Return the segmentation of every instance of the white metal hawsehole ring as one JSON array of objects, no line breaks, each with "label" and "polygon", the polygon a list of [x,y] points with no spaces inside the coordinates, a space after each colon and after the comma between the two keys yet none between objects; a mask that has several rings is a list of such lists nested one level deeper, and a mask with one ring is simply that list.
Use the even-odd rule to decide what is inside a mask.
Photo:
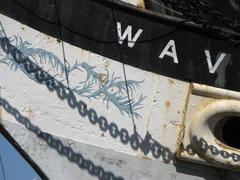
[{"label": "white metal hawsehole ring", "polygon": [[[231,117],[240,117],[240,101],[232,100],[217,100],[204,107],[194,115],[191,123],[190,130],[190,134],[191,142],[192,146],[199,155],[209,162],[214,164],[218,166],[230,166],[234,167],[238,169],[240,168],[240,150],[229,146],[218,140],[214,135],[214,129],[217,123],[224,118]],[[218,130],[221,131],[221,129]]]}]

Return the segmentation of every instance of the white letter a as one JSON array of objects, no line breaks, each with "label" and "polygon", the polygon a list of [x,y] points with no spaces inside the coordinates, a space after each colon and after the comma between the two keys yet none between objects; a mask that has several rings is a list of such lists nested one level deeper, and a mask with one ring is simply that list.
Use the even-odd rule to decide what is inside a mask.
[{"label": "white letter a", "polygon": [[[174,40],[170,40],[163,50],[159,56],[159,58],[162,58],[160,59],[164,58],[165,55],[172,57],[174,61],[174,63],[178,64],[178,59],[176,51],[175,42]],[[167,51],[169,50],[170,47],[171,49],[171,51]]]}]

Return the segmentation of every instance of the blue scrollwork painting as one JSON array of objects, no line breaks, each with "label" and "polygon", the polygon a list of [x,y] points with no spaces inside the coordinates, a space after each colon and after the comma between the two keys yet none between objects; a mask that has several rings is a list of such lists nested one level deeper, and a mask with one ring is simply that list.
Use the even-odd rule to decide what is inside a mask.
[{"label": "blue scrollwork painting", "polygon": [[[142,117],[141,116],[138,111],[143,108],[143,102],[145,98],[142,94],[139,98],[135,98],[136,91],[140,88],[143,81],[129,80],[125,81],[124,78],[115,75],[114,72],[108,72],[104,74],[98,72],[96,66],[91,65],[86,62],[81,61],[77,61],[72,65],[67,62],[65,66],[61,61],[58,56],[44,49],[40,48],[36,48],[32,47],[30,42],[24,41],[21,37],[16,35],[6,38],[6,36],[3,27],[0,30],[0,37],[3,41],[4,37],[6,39],[25,56],[42,68],[47,71],[51,71],[55,74],[53,76],[63,80],[65,79],[65,70],[69,77],[78,71],[86,74],[77,82],[72,83],[70,79],[69,83],[70,89],[74,92],[79,95],[87,98],[91,101],[93,99],[102,99],[107,108],[109,108],[110,104],[116,107],[122,115],[126,114],[129,116],[133,115],[134,117],[138,118]],[[39,83],[35,78],[35,77],[28,73],[22,65],[14,61],[14,59],[11,54],[12,53],[7,53],[0,48],[0,63],[5,64],[11,68],[11,70],[15,71],[19,69],[25,73],[28,77],[35,81]]]}]

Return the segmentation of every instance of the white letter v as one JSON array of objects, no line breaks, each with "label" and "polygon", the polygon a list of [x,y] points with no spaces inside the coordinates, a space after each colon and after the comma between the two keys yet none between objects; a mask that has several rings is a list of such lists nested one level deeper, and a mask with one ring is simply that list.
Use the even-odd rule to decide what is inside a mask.
[{"label": "white letter v", "polygon": [[211,58],[209,50],[205,50],[205,53],[207,60],[209,71],[209,72],[213,74],[213,72],[214,74],[216,70],[225,57],[226,55],[226,53],[221,53],[220,56],[217,57],[217,60],[215,64],[214,63],[214,67],[211,60]]}]

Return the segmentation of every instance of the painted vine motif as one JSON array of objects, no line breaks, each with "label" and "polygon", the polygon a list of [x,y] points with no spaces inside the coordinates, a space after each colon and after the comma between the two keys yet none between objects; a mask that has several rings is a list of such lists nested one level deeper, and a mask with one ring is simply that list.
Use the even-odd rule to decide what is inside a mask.
[{"label": "painted vine motif", "polygon": [[[59,81],[64,81],[65,77],[65,69],[69,76],[75,71],[85,72],[86,74],[85,79],[78,82],[77,85],[72,85],[70,81],[70,87],[72,91],[81,96],[88,98],[89,100],[102,98],[104,104],[109,108],[109,103],[115,106],[119,110],[122,115],[127,114],[130,118],[131,114],[138,119],[142,116],[138,112],[138,110],[143,108],[143,102],[145,98],[142,94],[138,99],[133,98],[134,94],[140,86],[143,81],[129,80],[126,83],[123,78],[114,74],[114,72],[110,73],[108,72],[104,79],[102,74],[97,71],[95,66],[91,66],[86,62],[81,62],[76,61],[75,64],[71,65],[68,62],[66,68],[59,58],[51,52],[44,49],[31,47],[31,44],[27,41],[23,41],[21,37],[15,35],[8,38],[9,42],[21,52],[25,56],[32,60],[36,64],[48,72],[49,71],[54,72],[54,76],[61,80]],[[25,68],[22,65],[15,62],[11,54],[12,53],[6,53],[0,48],[0,63],[8,65],[11,69],[11,70],[15,71],[19,69],[25,73],[28,77],[35,81],[39,83],[34,76],[26,72]],[[4,39],[5,37],[4,29],[0,29],[0,38]],[[131,96],[129,101],[127,94],[126,84],[127,83],[130,96]],[[46,66],[49,68],[46,70]]]}]

